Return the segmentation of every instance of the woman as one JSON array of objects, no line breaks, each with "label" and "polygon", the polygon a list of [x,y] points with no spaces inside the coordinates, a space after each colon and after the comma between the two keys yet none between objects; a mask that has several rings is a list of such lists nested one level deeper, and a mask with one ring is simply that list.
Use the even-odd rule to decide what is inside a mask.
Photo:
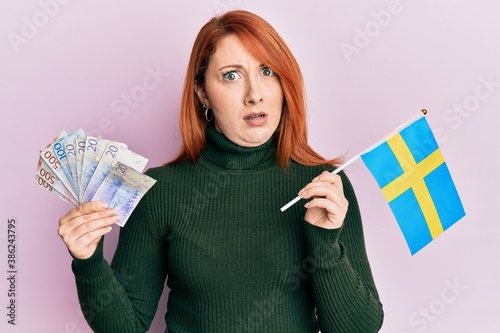
[{"label": "woman", "polygon": [[[74,258],[73,265],[81,307],[90,326],[97,332],[146,332],[153,318],[166,276],[170,291],[165,319],[170,333],[279,332],[293,333],[332,332],[377,332],[382,324],[383,314],[366,255],[360,215],[353,189],[344,173],[335,176],[329,172],[338,161],[324,159],[312,150],[307,143],[305,104],[301,73],[296,61],[282,39],[268,23],[256,15],[243,11],[232,11],[211,20],[202,28],[194,44],[188,67],[181,107],[181,127],[183,146],[177,158],[164,166],[147,170],[158,182],[145,196],[121,232],[117,249],[110,266],[102,255],[102,239],[119,217],[106,203],[90,202],[73,209],[60,219],[59,233]],[[299,193],[303,199],[311,199],[304,205],[297,204],[282,214],[279,209],[305,184]]]}]

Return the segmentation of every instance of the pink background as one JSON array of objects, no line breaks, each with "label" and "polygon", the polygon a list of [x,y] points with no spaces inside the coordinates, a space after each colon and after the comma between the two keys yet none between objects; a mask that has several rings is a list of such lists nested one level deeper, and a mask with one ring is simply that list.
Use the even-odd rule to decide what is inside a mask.
[{"label": "pink background", "polygon": [[[302,67],[308,92],[310,142],[324,156],[344,154],[351,157],[424,108],[429,109],[428,120],[435,131],[468,215],[415,256],[411,257],[397,225],[376,184],[360,160],[347,171],[356,189],[363,216],[368,251],[373,271],[385,309],[386,317],[382,332],[393,333],[436,332],[494,332],[498,326],[499,273],[498,264],[500,228],[494,206],[498,201],[499,178],[496,170],[499,148],[500,81],[499,4],[493,0],[464,1],[398,0],[380,0],[367,2],[321,1],[208,0],[204,1],[112,1],[26,0],[0,2],[0,108],[1,119],[0,268],[0,332],[90,332],[79,310],[69,254],[56,232],[59,217],[71,207],[33,184],[38,151],[64,128],[68,132],[82,127],[87,133],[99,134],[99,128],[105,138],[128,143],[131,149],[150,158],[149,166],[159,165],[172,158],[179,147],[178,114],[179,100],[187,59],[197,31],[216,12],[236,7],[253,11],[271,22],[288,43]],[[18,270],[17,326],[7,325],[6,234],[9,217],[17,218]],[[151,332],[163,332],[164,296]],[[106,241],[106,256],[111,259],[118,232],[117,227]],[[159,71],[156,81],[148,79],[148,91],[142,84],[148,72]],[[128,106],[120,100],[127,94],[132,96],[134,103]]]}]

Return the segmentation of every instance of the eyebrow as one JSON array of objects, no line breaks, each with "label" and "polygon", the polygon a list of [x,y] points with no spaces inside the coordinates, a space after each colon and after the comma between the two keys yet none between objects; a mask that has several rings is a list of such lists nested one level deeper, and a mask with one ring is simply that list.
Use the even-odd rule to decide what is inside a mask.
[{"label": "eyebrow", "polygon": [[[219,71],[223,71],[221,70],[228,68],[234,68],[241,69],[245,68],[241,65],[235,64],[231,65],[229,65],[221,67],[219,70]],[[259,66],[259,68],[264,67],[266,66],[262,63]]]},{"label": "eyebrow", "polygon": [[241,65],[232,64],[234,65],[229,65],[221,67],[219,70],[220,71],[227,68],[234,68],[241,69],[244,67]]}]

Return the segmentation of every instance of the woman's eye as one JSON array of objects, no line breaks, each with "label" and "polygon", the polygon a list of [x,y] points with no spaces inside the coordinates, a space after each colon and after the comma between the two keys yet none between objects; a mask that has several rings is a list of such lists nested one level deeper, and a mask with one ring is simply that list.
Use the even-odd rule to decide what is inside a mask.
[{"label": "woman's eye", "polygon": [[230,71],[232,72],[225,73],[223,76],[224,80],[229,81],[234,81],[240,76],[234,71]]},{"label": "woman's eye", "polygon": [[269,77],[274,75],[274,73],[270,68],[266,67],[265,67],[263,68],[262,69],[262,75],[265,76]]}]

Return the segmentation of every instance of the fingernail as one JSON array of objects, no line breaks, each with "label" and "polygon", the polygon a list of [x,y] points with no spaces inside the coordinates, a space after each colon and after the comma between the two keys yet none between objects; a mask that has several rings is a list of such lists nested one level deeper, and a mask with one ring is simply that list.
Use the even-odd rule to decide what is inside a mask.
[{"label": "fingernail", "polygon": [[315,182],[319,180],[319,176],[315,177],[312,181],[313,182]]},{"label": "fingernail", "polygon": [[308,202],[303,206],[306,208],[308,208],[310,204],[310,202]]},{"label": "fingernail", "polygon": [[114,215],[113,217],[112,215],[111,221],[116,223],[116,222],[120,221],[120,216],[118,215]]},{"label": "fingernail", "polygon": [[303,198],[307,193],[308,192],[304,189],[303,189],[299,191],[298,195]]}]

